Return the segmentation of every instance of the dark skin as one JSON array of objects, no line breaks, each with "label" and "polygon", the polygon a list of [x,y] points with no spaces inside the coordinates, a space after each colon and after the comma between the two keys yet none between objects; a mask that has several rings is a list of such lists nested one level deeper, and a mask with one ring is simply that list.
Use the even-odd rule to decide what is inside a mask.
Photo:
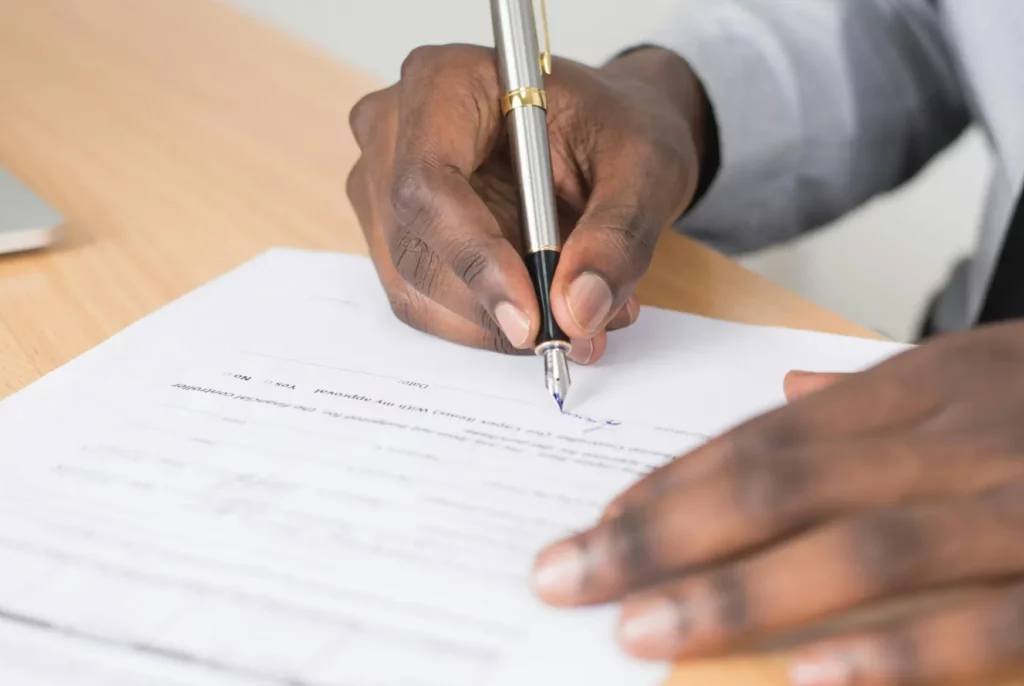
[{"label": "dark skin", "polygon": [[559,607],[621,601],[620,639],[627,652],[649,659],[682,659],[712,654],[781,632],[796,630],[873,601],[890,600],[939,586],[1011,581],[995,594],[802,649],[793,657],[791,674],[799,684],[884,684],[929,683],[986,676],[1024,662],[1024,585],[1019,581],[1024,565],[1024,325],[1012,324],[936,340],[862,373],[842,375],[791,373],[784,382],[789,405],[746,423],[647,476],[613,502],[598,525],[539,554],[534,585],[543,599]]},{"label": "dark skin", "polygon": [[[933,683],[987,676],[1024,664],[1024,427],[1024,324],[1013,323],[935,339],[865,372],[848,375],[791,373],[784,382],[789,404],[734,429],[649,475],[615,500],[594,527],[539,553],[533,582],[540,597],[556,607],[621,602],[620,640],[625,650],[643,659],[684,659],[726,651],[778,632],[800,629],[874,600],[895,599],[937,586],[1004,582],[986,596],[796,650],[792,658],[791,679],[800,685]],[[537,306],[518,248],[516,205],[492,52],[472,46],[423,48],[409,56],[398,84],[367,97],[352,112],[352,126],[363,153],[347,186],[396,316],[416,328],[458,343],[513,353],[530,350],[537,328]],[[631,324],[639,313],[632,290],[648,266],[659,231],[690,207],[705,146],[705,94],[682,58],[651,48],[595,69],[561,59],[547,81],[553,168],[566,242],[552,294],[556,319],[573,340],[575,360],[593,364],[605,350],[608,331]]]},{"label": "dark skin", "polygon": [[[537,302],[519,248],[518,208],[493,52],[476,46],[421,47],[405,60],[400,83],[365,97],[351,112],[351,125],[362,154],[348,179],[348,195],[358,215],[375,264],[396,316],[412,327],[461,344],[507,352],[530,352],[540,323]],[[558,58],[546,83],[553,171],[565,241],[552,291],[553,314],[573,342],[572,359],[580,364],[597,362],[606,348],[606,331],[631,325],[640,312],[632,290],[649,265],[660,229],[682,214],[695,192],[701,146],[702,93],[683,60],[666,51],[646,51],[599,70]]]}]

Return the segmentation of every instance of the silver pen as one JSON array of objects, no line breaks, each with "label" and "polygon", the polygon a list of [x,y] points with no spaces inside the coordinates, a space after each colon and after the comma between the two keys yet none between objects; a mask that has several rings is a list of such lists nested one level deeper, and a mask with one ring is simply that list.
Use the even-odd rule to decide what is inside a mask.
[{"label": "silver pen", "polygon": [[543,357],[545,385],[562,411],[570,385],[567,356],[571,348],[568,338],[555,321],[551,308],[550,290],[561,249],[547,127],[547,101],[542,72],[551,74],[551,56],[548,40],[545,0],[540,0],[545,38],[545,50],[540,52],[532,0],[491,0],[492,18],[502,94],[501,105],[509,133],[512,157],[518,183],[520,203],[520,221],[525,251],[524,258],[534,286],[540,308],[541,322],[534,352]]}]

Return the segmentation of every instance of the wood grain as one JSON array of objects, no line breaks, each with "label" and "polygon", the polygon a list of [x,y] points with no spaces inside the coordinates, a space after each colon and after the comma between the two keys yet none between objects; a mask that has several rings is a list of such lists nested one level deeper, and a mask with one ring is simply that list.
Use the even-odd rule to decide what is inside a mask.
[{"label": "wood grain", "polygon": [[[97,344],[139,318],[270,247],[280,245],[363,253],[365,244],[344,194],[345,179],[358,154],[346,122],[353,102],[378,84],[275,30],[210,0],[0,0],[0,162],[67,216],[60,244],[37,254],[0,258],[0,397],[10,394]],[[747,271],[726,258],[677,235],[666,233],[659,245],[653,267],[639,290],[643,303],[737,321],[869,336],[873,334]],[[759,656],[681,665],[672,684],[748,686],[785,683],[781,659]]]},{"label": "wood grain", "polygon": [[[377,84],[275,30],[208,0],[31,0],[0,0],[0,161],[69,218],[60,246],[36,255],[0,258],[0,396],[7,395],[93,346],[145,314],[274,245],[363,252],[364,242],[344,193],[345,178],[358,153],[348,131],[347,114],[354,102]],[[655,265],[639,290],[644,302],[729,319],[866,335],[865,331],[683,238],[668,234],[660,243]]]}]

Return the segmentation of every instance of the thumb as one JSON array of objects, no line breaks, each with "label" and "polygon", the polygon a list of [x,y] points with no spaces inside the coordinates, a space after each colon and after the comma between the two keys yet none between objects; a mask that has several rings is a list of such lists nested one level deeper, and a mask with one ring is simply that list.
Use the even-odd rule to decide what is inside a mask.
[{"label": "thumb", "polygon": [[623,154],[613,156],[596,168],[592,193],[582,216],[566,241],[561,253],[552,288],[552,310],[561,328],[573,339],[590,339],[604,331],[613,315],[622,308],[649,267],[658,238],[662,230],[681,215],[695,188],[697,169],[689,169],[676,159],[666,160],[666,155],[642,154],[635,149],[629,149]]},{"label": "thumb", "polygon": [[835,384],[850,375],[846,373],[827,373],[793,370],[786,375],[783,384],[786,397],[788,402],[792,402],[822,390]]}]

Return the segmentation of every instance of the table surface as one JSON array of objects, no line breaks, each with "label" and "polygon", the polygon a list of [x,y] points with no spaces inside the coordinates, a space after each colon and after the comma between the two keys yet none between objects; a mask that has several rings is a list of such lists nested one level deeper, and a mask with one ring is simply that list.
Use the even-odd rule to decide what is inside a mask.
[{"label": "table surface", "polygon": [[[57,246],[35,254],[0,257],[0,397],[8,395],[92,347],[139,318],[271,247],[279,245],[364,253],[364,240],[344,194],[345,178],[358,153],[347,127],[347,113],[357,98],[380,85],[290,37],[211,0],[31,0],[0,0],[0,161],[68,218]],[[678,235],[664,234],[651,269],[638,291],[643,303],[737,321],[868,336],[873,334],[750,272],[722,256]],[[679,667],[671,683],[741,685],[783,683],[784,675],[779,658],[756,657],[704,661]]]}]

